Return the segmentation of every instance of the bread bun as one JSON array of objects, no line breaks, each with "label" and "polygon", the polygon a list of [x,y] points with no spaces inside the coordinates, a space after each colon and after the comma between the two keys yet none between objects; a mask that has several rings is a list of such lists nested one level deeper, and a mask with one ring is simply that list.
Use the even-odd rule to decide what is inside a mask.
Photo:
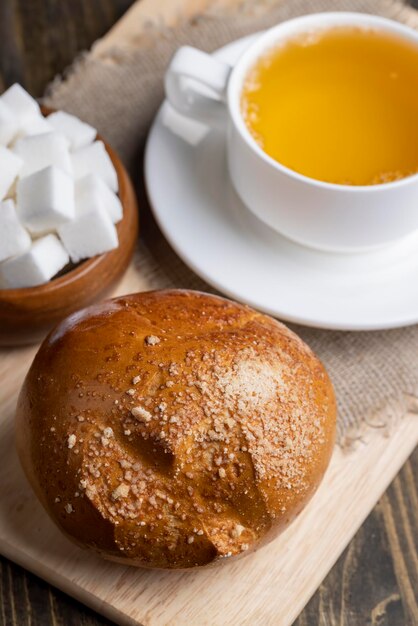
[{"label": "bread bun", "polygon": [[107,558],[138,566],[168,568],[200,566],[247,553],[281,532],[302,509],[317,488],[330,459],[334,438],[336,410],[332,386],[322,364],[297,336],[280,323],[249,308],[221,298],[192,291],[175,290],[150,292],[121,297],[86,309],[67,318],[48,337],[39,350],[23,385],[17,407],[17,438],[19,454],[29,481],[55,523],[81,546],[90,548]]}]

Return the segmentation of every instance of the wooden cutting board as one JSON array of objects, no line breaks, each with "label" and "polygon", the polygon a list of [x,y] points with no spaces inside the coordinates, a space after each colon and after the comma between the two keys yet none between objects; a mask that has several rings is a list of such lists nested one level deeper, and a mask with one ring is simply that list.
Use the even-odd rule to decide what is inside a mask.
[{"label": "wooden cutting board", "polygon": [[[272,544],[236,563],[225,564],[221,567],[191,572],[169,572],[142,570],[112,564],[97,558],[72,545],[53,525],[35,498],[21,470],[14,447],[13,418],[18,391],[36,350],[31,347],[0,351],[0,456],[2,463],[0,510],[0,552],[101,613],[120,624],[141,624],[149,626],[184,625],[194,626],[259,625],[290,626],[309,599],[418,442],[418,416],[411,412],[404,416],[391,433],[369,427],[350,451],[335,450],[332,461],[321,487],[308,506],[292,526]],[[117,292],[121,294],[146,289],[146,281],[132,265]]]},{"label": "wooden cutting board", "polygon": [[[336,448],[329,470],[319,490],[309,505],[292,526],[272,544],[236,563],[228,563],[218,568],[187,572],[165,572],[134,569],[105,562],[73,546],[52,524],[30,490],[19,464],[13,443],[13,417],[18,391],[36,350],[32,347],[13,350],[0,350],[0,456],[2,463],[0,490],[0,552],[101,613],[120,624],[214,626],[263,625],[290,626],[339,556],[358,528],[418,442],[418,417],[411,412],[400,421],[391,433],[369,428],[349,452]],[[181,16],[201,10],[211,3],[232,6],[241,0],[171,0],[170,3],[141,0],[95,49],[97,54],[122,39],[129,45],[130,34],[138,31],[138,22],[146,27],[150,20],[172,24]],[[147,289],[147,282],[132,265],[118,290],[119,294]]]}]

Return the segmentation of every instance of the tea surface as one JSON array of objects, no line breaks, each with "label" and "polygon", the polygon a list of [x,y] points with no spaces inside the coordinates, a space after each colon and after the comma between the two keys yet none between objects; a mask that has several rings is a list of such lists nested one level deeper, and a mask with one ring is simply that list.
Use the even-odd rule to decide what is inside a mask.
[{"label": "tea surface", "polygon": [[300,35],[271,50],[258,60],[246,77],[241,97],[241,107],[244,119],[251,133],[265,152],[280,163],[295,171],[315,179],[339,184],[362,185],[376,184],[396,180],[418,172],[418,47],[395,36],[372,30],[353,27],[339,27]]}]

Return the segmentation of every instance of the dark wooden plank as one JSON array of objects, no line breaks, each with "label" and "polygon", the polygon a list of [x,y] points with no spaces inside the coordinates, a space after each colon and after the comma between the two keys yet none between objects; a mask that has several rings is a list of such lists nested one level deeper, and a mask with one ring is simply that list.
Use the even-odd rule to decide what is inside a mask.
[{"label": "dark wooden plank", "polygon": [[[418,473],[418,451],[416,451],[375,508],[293,626],[418,626],[418,498],[416,480]],[[15,81],[21,82],[33,95],[40,96],[46,84],[69,64],[79,52],[89,48],[96,39],[104,34],[125,10],[132,4],[133,0],[0,0],[0,91]],[[0,558],[0,626],[100,626],[111,625],[108,621],[4,558]],[[418,0],[409,1],[418,8]]]},{"label": "dark wooden plank", "polygon": [[23,85],[35,96],[41,96],[45,86],[58,73],[68,66],[79,52],[88,49],[95,40],[105,34],[113,24],[134,1],[131,0],[0,0],[0,90],[16,81]]},{"label": "dark wooden plank", "polygon": [[49,585],[37,577],[5,559],[1,559],[0,566],[0,626],[111,626],[110,622]]}]

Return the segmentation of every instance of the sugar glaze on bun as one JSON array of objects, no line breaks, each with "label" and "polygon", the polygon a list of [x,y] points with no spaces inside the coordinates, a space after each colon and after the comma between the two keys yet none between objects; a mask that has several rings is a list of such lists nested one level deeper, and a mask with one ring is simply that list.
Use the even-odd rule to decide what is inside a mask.
[{"label": "sugar glaze on bun", "polygon": [[206,565],[248,553],[280,533],[304,507],[319,484],[330,459],[334,438],[336,413],[334,392],[324,367],[308,347],[284,325],[245,306],[214,296],[193,291],[167,290],[124,296],[86,309],[67,318],[47,337],[37,354],[23,386],[17,407],[17,442],[22,465],[38,497],[56,524],[82,547],[93,549],[104,557],[137,566],[163,568],[184,568]]}]

